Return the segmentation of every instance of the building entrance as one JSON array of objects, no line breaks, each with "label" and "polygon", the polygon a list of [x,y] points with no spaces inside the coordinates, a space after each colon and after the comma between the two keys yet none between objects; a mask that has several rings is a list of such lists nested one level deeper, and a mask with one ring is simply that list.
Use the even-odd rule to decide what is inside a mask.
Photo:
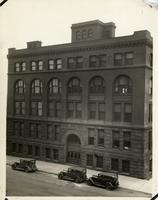
[{"label": "building entrance", "polygon": [[76,164],[80,164],[81,156],[81,143],[79,137],[73,134],[72,134],[68,136],[67,141],[67,162],[69,163]]}]

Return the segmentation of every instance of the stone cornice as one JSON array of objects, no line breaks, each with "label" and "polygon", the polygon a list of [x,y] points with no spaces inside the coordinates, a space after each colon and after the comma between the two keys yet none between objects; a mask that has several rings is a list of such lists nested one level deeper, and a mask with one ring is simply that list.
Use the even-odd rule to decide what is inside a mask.
[{"label": "stone cornice", "polygon": [[13,58],[27,57],[34,56],[53,55],[69,53],[78,52],[91,51],[102,50],[119,48],[132,47],[141,46],[145,45],[150,47],[151,49],[153,45],[151,41],[147,39],[140,39],[140,40],[122,41],[114,41],[110,43],[104,44],[103,43],[104,41],[92,44],[85,44],[83,47],[83,43],[80,47],[79,45],[76,46],[72,44],[61,45],[53,46],[55,47],[51,46],[38,48],[35,50],[30,51],[29,49],[15,50],[13,53],[9,54],[8,55],[8,59]]}]

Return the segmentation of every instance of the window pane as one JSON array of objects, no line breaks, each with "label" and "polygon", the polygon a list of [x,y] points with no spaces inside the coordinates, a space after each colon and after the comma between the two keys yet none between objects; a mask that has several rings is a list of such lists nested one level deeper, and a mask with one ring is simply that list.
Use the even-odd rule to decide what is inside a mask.
[{"label": "window pane", "polygon": [[119,160],[117,159],[112,158],[111,161],[111,170],[118,171],[119,171]]},{"label": "window pane", "polygon": [[22,65],[22,71],[26,71],[26,62],[22,62],[21,67]]},{"label": "window pane", "polygon": [[126,160],[123,160],[122,163],[122,172],[129,173],[130,171],[130,161]]},{"label": "window pane", "polygon": [[87,156],[87,166],[93,166],[93,155],[89,154]]},{"label": "window pane", "polygon": [[103,168],[103,156],[97,156],[96,159],[96,167],[101,168]]},{"label": "window pane", "polygon": [[37,62],[33,61],[31,63],[31,69],[32,71],[36,70],[36,63]]},{"label": "window pane", "polygon": [[57,69],[61,69],[62,67],[62,59],[58,59],[56,60],[57,64]]},{"label": "window pane", "polygon": [[38,68],[39,70],[43,70],[43,61],[39,61],[38,64]]},{"label": "window pane", "polygon": [[112,131],[113,143],[113,148],[119,148],[119,144],[120,146],[119,142],[120,143],[119,141],[120,139],[120,135],[119,131]]},{"label": "window pane", "polygon": [[131,133],[129,132],[124,132],[123,135],[123,139],[124,139],[123,143],[124,145],[124,149],[129,149],[131,146]]}]

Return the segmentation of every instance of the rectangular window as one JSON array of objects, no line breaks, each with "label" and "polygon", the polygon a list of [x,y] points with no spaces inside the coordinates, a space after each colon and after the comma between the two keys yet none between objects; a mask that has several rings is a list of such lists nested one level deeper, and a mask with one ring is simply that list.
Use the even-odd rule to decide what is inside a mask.
[{"label": "rectangular window", "polygon": [[32,145],[28,145],[28,155],[32,155],[33,152]]},{"label": "rectangular window", "polygon": [[72,102],[68,102],[67,107],[67,114],[68,118],[73,118],[74,114],[74,103]]},{"label": "rectangular window", "polygon": [[51,149],[49,148],[45,148],[45,155],[47,159],[50,159],[51,157]]},{"label": "rectangular window", "polygon": [[76,105],[76,118],[79,119],[82,117],[82,108],[81,103],[77,102]]},{"label": "rectangular window", "polygon": [[35,156],[40,156],[40,147],[39,146],[35,146]]},{"label": "rectangular window", "polygon": [[25,115],[25,102],[23,101],[16,101],[15,104],[15,114],[18,115]]},{"label": "rectangular window", "polygon": [[36,102],[31,102],[31,114],[32,116],[36,116]]},{"label": "rectangular window", "polygon": [[48,102],[48,116],[53,117],[54,115],[54,102],[50,101],[52,102]]},{"label": "rectangular window", "polygon": [[89,57],[89,66],[92,67],[97,67],[97,56],[95,55],[93,55]]},{"label": "rectangular window", "polygon": [[14,126],[13,131],[14,135],[19,136],[20,136],[20,137],[24,135],[24,123],[22,122],[17,122],[19,121],[15,122],[14,121]]},{"label": "rectangular window", "polygon": [[132,120],[132,105],[128,103],[125,103],[124,106],[124,122],[131,122]]},{"label": "rectangular window", "polygon": [[16,152],[16,143],[12,143],[12,152]]},{"label": "rectangular window", "polygon": [[42,125],[38,124],[31,123],[30,126],[29,137],[36,138],[40,138],[41,132],[41,126]]},{"label": "rectangular window", "polygon": [[18,135],[21,137],[22,136],[24,136],[24,129],[25,131],[24,127],[24,123],[22,122],[20,122],[19,125],[19,131]]},{"label": "rectangular window", "polygon": [[75,64],[76,62],[74,57],[69,57],[67,61],[68,67],[69,68],[75,68]]},{"label": "rectangular window", "polygon": [[89,103],[89,119],[96,119],[96,103]]},{"label": "rectangular window", "polygon": [[126,173],[130,173],[130,161],[128,160],[122,160],[122,172]]},{"label": "rectangular window", "polygon": [[105,120],[105,103],[99,103],[98,106],[98,119],[101,120]]},{"label": "rectangular window", "polygon": [[98,146],[104,146],[104,129],[98,129]]},{"label": "rectangular window", "polygon": [[56,67],[57,69],[61,69],[62,67],[62,59],[60,58],[56,60]]},{"label": "rectangular window", "polygon": [[56,107],[55,113],[55,117],[61,117],[61,110],[62,112],[61,106],[61,102],[56,102],[56,106],[55,109]]},{"label": "rectangular window", "polygon": [[126,131],[128,132],[123,132],[123,148],[126,149],[130,149],[131,147],[131,132],[130,132]]},{"label": "rectangular window", "polygon": [[123,63],[123,58],[122,54],[118,53],[117,53],[115,54],[114,55],[114,65],[118,66],[116,65],[122,65]]},{"label": "rectangular window", "polygon": [[149,131],[148,134],[148,150],[151,150],[152,148],[152,131]]},{"label": "rectangular window", "polygon": [[13,135],[14,135],[18,136],[19,134],[19,122],[14,122]]},{"label": "rectangular window", "polygon": [[107,60],[106,55],[100,55],[99,58],[99,67],[106,67],[106,58]]},{"label": "rectangular window", "polygon": [[35,61],[32,61],[31,64],[31,70],[34,71],[37,69],[37,65]]},{"label": "rectangular window", "polygon": [[87,154],[87,164],[86,162],[87,166],[93,166],[93,155],[91,154]]},{"label": "rectangular window", "polygon": [[18,146],[18,153],[23,153],[23,146],[24,145],[20,144]]},{"label": "rectangular window", "polygon": [[42,105],[43,107],[42,102],[38,102],[38,103],[37,107],[38,105],[37,110],[37,114],[38,116],[42,116]]},{"label": "rectangular window", "polygon": [[43,112],[42,114],[43,108],[42,110],[43,105],[42,102],[38,101],[40,102],[31,102],[31,115],[34,116],[42,116]]},{"label": "rectangular window", "polygon": [[38,69],[39,71],[43,70],[43,63],[44,65],[43,61],[38,61]]},{"label": "rectangular window", "polygon": [[129,53],[125,53],[125,64],[128,65],[132,65],[133,63],[133,52],[127,52]]},{"label": "rectangular window", "polygon": [[152,104],[149,104],[149,108],[148,121],[149,123],[152,122]]},{"label": "rectangular window", "polygon": [[83,66],[83,57],[76,57],[76,67],[78,68],[82,68]]},{"label": "rectangular window", "polygon": [[115,103],[114,106],[113,110],[114,108],[113,116],[113,120],[116,121],[121,121],[121,104],[120,103]]},{"label": "rectangular window", "polygon": [[51,140],[52,138],[53,130],[53,126],[51,125],[47,125],[47,133],[46,138],[47,140]]},{"label": "rectangular window", "polygon": [[40,138],[41,132],[41,124],[36,124],[36,133],[35,138]]},{"label": "rectangular window", "polygon": [[55,132],[54,139],[57,141],[61,140],[60,139],[60,125],[55,125]]},{"label": "rectangular window", "polygon": [[51,70],[55,69],[55,61],[53,60],[49,60],[48,63],[48,69]]},{"label": "rectangular window", "polygon": [[15,63],[15,71],[18,72],[20,71],[20,63]]},{"label": "rectangular window", "polygon": [[21,114],[24,115],[25,115],[25,102],[21,102]]},{"label": "rectangular window", "polygon": [[111,161],[111,170],[118,171],[119,171],[119,160],[118,159],[112,158]]},{"label": "rectangular window", "polygon": [[53,149],[53,158],[54,160],[58,160],[59,158],[59,150],[57,149]]},{"label": "rectangular window", "polygon": [[30,126],[29,137],[35,137],[36,128],[35,124],[31,123]]},{"label": "rectangular window", "polygon": [[99,168],[103,168],[103,156],[96,156],[96,167]]},{"label": "rectangular window", "polygon": [[115,148],[119,148],[120,144],[120,132],[118,131],[112,131],[112,147]]},{"label": "rectangular window", "polygon": [[149,162],[149,171],[152,172],[152,159],[150,159]]},{"label": "rectangular window", "polygon": [[95,130],[93,128],[89,128],[88,131],[88,145],[94,145],[94,138]]}]

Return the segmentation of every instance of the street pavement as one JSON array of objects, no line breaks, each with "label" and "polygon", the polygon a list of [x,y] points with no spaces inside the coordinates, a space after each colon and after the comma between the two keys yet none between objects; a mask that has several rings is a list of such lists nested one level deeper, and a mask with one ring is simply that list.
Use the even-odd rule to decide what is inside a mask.
[{"label": "street pavement", "polygon": [[[152,194],[152,179],[148,180],[140,179],[127,176],[119,175],[119,181],[120,185],[118,185],[122,188],[124,188],[128,189],[142,192]],[[56,175],[61,171],[64,169],[66,169],[71,166],[69,165],[61,164],[57,163],[53,163],[44,161],[38,161],[37,159],[36,163],[39,171],[47,173]],[[18,160],[21,158],[12,156],[7,156],[6,158],[8,166],[9,165],[10,165],[16,161],[20,161]],[[87,170],[87,177],[89,177],[91,176],[99,173],[99,171],[88,169]]]},{"label": "street pavement", "polygon": [[26,173],[22,171],[14,170],[13,171],[9,165],[7,165],[7,170],[6,168],[7,173],[6,178],[6,194],[10,200],[10,196],[45,196],[45,197],[49,196],[53,197],[54,196],[70,196],[95,197],[128,197],[138,197],[151,198],[150,194],[140,192],[132,190],[121,188],[120,187],[115,190],[111,191],[106,189],[92,186],[89,186],[85,183],[78,184],[74,182],[62,180],[59,180],[57,176],[54,174],[45,173],[38,171],[35,173]]}]

